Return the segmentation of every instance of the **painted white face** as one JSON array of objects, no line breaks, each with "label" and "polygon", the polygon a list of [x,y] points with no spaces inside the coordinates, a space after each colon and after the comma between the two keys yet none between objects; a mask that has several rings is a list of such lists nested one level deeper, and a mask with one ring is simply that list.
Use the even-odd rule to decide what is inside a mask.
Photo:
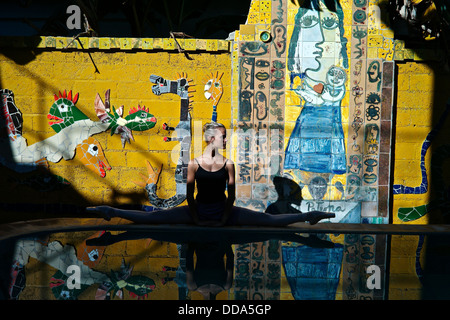
[{"label": "painted white face", "polygon": [[330,85],[337,87],[343,86],[346,80],[346,75],[344,70],[340,68],[336,67],[331,67],[327,74],[327,83]]},{"label": "painted white face", "polygon": [[324,81],[327,71],[334,65],[340,65],[341,53],[342,46],[339,25],[339,18],[335,13],[328,10],[324,4],[320,3],[321,6],[320,11],[314,10],[307,10],[305,14],[298,21],[300,28],[296,50],[294,58],[296,61],[294,66],[295,72],[304,73],[309,77],[316,80]]},{"label": "painted white face", "polygon": [[[320,46],[323,50],[322,56],[320,60],[321,66],[321,71],[327,72],[333,66],[341,65],[341,50],[342,48],[340,31],[339,26],[339,18],[334,12],[330,12],[326,7],[326,6],[321,3],[320,21],[322,34],[324,39]],[[320,79],[324,81],[323,76],[324,72],[321,72]]]},{"label": "painted white face", "polygon": [[296,72],[304,73],[308,70],[318,70],[320,67],[319,59],[321,58],[323,49],[318,46],[319,44],[323,42],[323,37],[320,26],[319,13],[314,10],[309,10],[299,19],[300,29],[297,45],[294,58],[296,61],[295,66]]}]

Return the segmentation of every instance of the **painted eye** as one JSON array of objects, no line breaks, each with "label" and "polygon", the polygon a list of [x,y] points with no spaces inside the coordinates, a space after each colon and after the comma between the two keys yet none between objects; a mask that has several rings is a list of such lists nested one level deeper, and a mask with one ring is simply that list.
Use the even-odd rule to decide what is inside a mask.
[{"label": "painted eye", "polygon": [[67,290],[62,290],[60,293],[60,297],[64,299],[69,299],[70,297],[70,292]]},{"label": "painted eye", "polygon": [[68,112],[69,109],[68,106],[61,101],[59,101],[61,102],[57,104],[58,109],[60,113],[64,113]]},{"label": "painted eye", "polygon": [[256,66],[259,67],[266,67],[270,66],[270,65],[269,61],[263,60],[257,60],[256,62]]},{"label": "painted eye", "polygon": [[87,151],[88,151],[88,153],[95,157],[96,156],[98,155],[98,147],[94,144],[90,144]]},{"label": "painted eye", "polygon": [[330,30],[335,29],[338,25],[338,21],[336,18],[332,17],[326,17],[322,20],[321,24],[324,29]]},{"label": "painted eye", "polygon": [[301,28],[311,28],[318,24],[319,21],[317,17],[310,15],[306,15],[301,18],[300,23]]},{"label": "painted eye", "polygon": [[259,56],[268,53],[268,48],[267,44],[260,42],[262,43],[252,42],[247,42],[241,44],[240,52],[245,55],[254,56]]},{"label": "painted eye", "polygon": [[140,118],[144,119],[147,118],[147,114],[143,112],[140,114]]},{"label": "painted eye", "polygon": [[90,251],[88,255],[90,261],[97,261],[99,257],[99,254],[97,249],[93,249],[95,250]]},{"label": "painted eye", "polygon": [[248,99],[252,97],[253,95],[253,93],[248,91],[242,91],[241,93],[241,97],[245,99]]},{"label": "painted eye", "polygon": [[210,80],[205,84],[204,89],[206,91],[210,89],[212,85],[212,80]]}]

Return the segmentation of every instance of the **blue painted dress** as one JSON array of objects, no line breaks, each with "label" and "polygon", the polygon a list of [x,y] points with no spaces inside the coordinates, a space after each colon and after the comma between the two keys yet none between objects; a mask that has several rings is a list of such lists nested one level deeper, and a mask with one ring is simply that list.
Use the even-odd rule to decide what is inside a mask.
[{"label": "blue painted dress", "polygon": [[294,129],[290,137],[285,153],[285,158],[284,169],[299,169],[305,171],[320,173],[325,173],[342,174],[346,172],[346,161],[344,135],[341,116],[340,101],[333,102],[327,101],[322,105],[316,106],[306,102],[296,121]]}]

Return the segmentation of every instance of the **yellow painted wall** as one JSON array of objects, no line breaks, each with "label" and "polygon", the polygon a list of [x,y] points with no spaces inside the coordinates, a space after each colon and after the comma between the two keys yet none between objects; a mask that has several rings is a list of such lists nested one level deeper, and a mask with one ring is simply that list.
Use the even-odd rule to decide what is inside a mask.
[{"label": "yellow painted wall", "polygon": [[[22,113],[24,121],[23,135],[27,140],[28,146],[56,134],[49,125],[46,116],[54,100],[53,95],[65,90],[80,94],[76,106],[93,120],[98,121],[94,108],[94,100],[97,92],[103,100],[106,90],[111,89],[111,104],[117,108],[123,105],[125,114],[131,109],[139,105],[147,107],[157,119],[157,126],[145,132],[133,131],[134,141],[122,148],[120,135],[111,136],[109,131],[93,136],[101,143],[112,170],[108,171],[105,178],[93,174],[78,161],[76,155],[74,160],[48,164],[50,172],[63,177],[69,181],[74,191],[88,203],[95,204],[107,203],[113,205],[136,203],[145,203],[146,199],[142,188],[132,182],[144,179],[139,174],[147,175],[146,160],[155,167],[164,166],[160,179],[159,196],[163,198],[172,196],[175,192],[175,183],[171,180],[178,156],[177,142],[165,142],[163,138],[172,134],[161,129],[164,122],[171,126],[177,126],[180,114],[180,99],[177,95],[171,94],[156,96],[151,90],[153,84],[148,80],[151,74],[159,75],[169,80],[175,80],[179,78],[178,74],[186,74],[191,81],[193,108],[191,112],[193,126],[198,120],[203,124],[211,119],[212,105],[204,96],[204,85],[212,72],[221,72],[224,91],[218,107],[218,120],[230,126],[230,81],[231,75],[229,54],[217,52],[207,53],[190,53],[192,60],[188,60],[181,52],[117,52],[99,51],[90,53],[100,73],[95,72],[94,66],[86,52],[77,51],[65,52],[56,50],[40,52],[29,62],[23,65],[13,61],[32,53],[27,50],[11,49],[0,55],[1,69],[0,82],[2,87],[14,91],[16,104]],[[47,202],[52,200],[45,195],[38,195],[33,199],[13,192],[6,201],[30,201]],[[62,191],[53,200],[72,203],[73,199],[70,193]]]},{"label": "yellow painted wall", "polygon": [[[420,167],[422,145],[430,132],[437,127],[438,122],[443,118],[448,98],[449,78],[441,63],[434,61],[417,59],[413,61],[397,62],[397,93],[395,139],[394,184],[401,184],[414,187],[420,186],[422,179]],[[420,270],[416,270],[416,253],[419,243],[419,236],[393,236],[391,244],[391,263],[389,290],[390,299],[420,299],[422,287],[418,277]],[[428,192],[421,194],[399,194],[393,196],[393,208],[392,213],[393,223],[416,224],[442,223],[441,213],[438,209],[432,210],[418,219],[410,221],[402,221],[399,217],[398,212],[400,208],[412,208],[430,204],[437,199],[436,191],[444,186],[436,185],[437,175],[432,173],[431,158],[439,156],[439,148],[446,144],[449,131],[449,126],[445,123],[434,139],[424,158],[428,184]],[[426,250],[427,244],[426,239],[419,260],[421,268],[426,268]],[[448,181],[448,159],[440,170],[444,181]]]}]

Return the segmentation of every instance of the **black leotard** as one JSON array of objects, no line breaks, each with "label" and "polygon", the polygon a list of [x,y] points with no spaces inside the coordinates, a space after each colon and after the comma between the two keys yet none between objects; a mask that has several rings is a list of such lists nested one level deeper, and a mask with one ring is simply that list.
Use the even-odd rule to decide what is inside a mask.
[{"label": "black leotard", "polygon": [[212,203],[217,203],[225,201],[226,199],[225,191],[226,189],[228,177],[228,173],[226,169],[226,161],[224,165],[220,170],[214,171],[208,171],[204,169],[199,165],[195,175],[197,186],[197,192],[196,201],[207,204]]}]

